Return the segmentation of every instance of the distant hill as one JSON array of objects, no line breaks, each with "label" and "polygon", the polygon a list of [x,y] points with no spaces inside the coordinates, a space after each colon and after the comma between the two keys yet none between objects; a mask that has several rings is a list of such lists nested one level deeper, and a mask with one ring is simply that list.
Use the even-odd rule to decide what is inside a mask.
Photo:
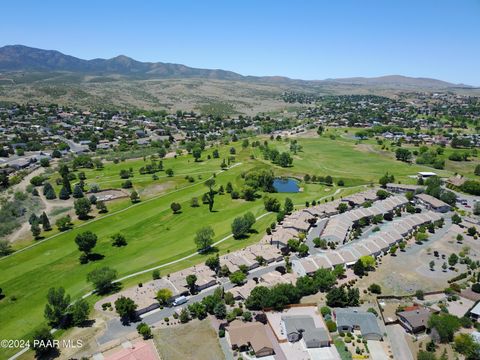
[{"label": "distant hill", "polygon": [[373,86],[377,85],[398,87],[409,86],[416,86],[420,88],[438,88],[461,87],[469,87],[468,85],[460,84],[455,84],[440,80],[430,78],[416,77],[410,77],[399,75],[389,75],[387,76],[383,76],[370,78],[362,77],[343,78],[335,79],[326,79],[325,81],[350,85],[358,85]]},{"label": "distant hill", "polygon": [[110,59],[101,59],[85,60],[70,56],[54,50],[45,50],[18,45],[9,45],[0,48],[0,71],[7,72],[17,71],[29,72],[27,71],[42,72],[59,72],[59,71],[101,76],[112,75],[119,75],[127,77],[140,78],[169,78],[178,77],[185,78],[194,77],[227,80],[238,80],[244,77],[231,71],[192,68],[184,65],[158,62],[154,63],[146,62],[140,62],[126,56],[121,55]]},{"label": "distant hill", "polygon": [[397,75],[368,78],[359,77],[310,81],[292,79],[280,76],[266,76],[262,77],[250,76],[243,76],[235,72],[217,69],[204,69],[194,68],[179,64],[156,62],[140,62],[126,56],[122,55],[109,59],[98,59],[86,60],[67,55],[55,50],[45,50],[19,45],[8,45],[0,48],[0,72],[7,73],[18,72],[35,73],[35,76],[27,77],[30,81],[42,80],[54,73],[70,73],[74,75],[67,78],[63,75],[62,80],[69,79],[70,82],[80,81],[82,76],[110,77],[114,76],[134,80],[151,79],[196,78],[218,80],[233,80],[288,85],[339,85],[344,86],[384,87],[398,89],[404,88],[408,90],[414,88],[443,89],[455,87],[469,88],[462,84],[454,84],[439,80],[426,78],[415,78]]},{"label": "distant hill", "polygon": [[403,92],[428,91],[449,91],[480,97],[480,89],[427,78],[415,78],[397,75],[368,78],[357,77],[353,78],[314,80],[301,80],[278,76],[245,76],[231,71],[193,68],[184,65],[159,62],[141,62],[122,55],[109,59],[84,60],[53,50],[43,50],[20,45],[0,47],[0,103],[50,103],[79,106],[86,109],[125,108],[182,110],[191,110],[221,115],[230,114],[242,114],[255,115],[261,112],[278,112],[293,111],[302,104],[290,104],[283,101],[282,94],[287,91],[300,92],[322,95],[368,94],[395,97]]}]

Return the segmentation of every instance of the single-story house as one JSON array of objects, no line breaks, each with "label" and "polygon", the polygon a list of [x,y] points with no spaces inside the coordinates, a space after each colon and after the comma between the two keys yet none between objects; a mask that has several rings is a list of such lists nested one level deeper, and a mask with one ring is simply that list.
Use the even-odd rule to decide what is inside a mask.
[{"label": "single-story house", "polygon": [[339,333],[348,332],[352,332],[359,329],[363,337],[367,340],[377,340],[379,341],[383,339],[383,335],[379,327],[376,316],[369,312],[364,311],[358,308],[338,308],[334,310],[335,317],[337,324],[337,328]]},{"label": "single-story house", "polygon": [[235,350],[237,349],[241,351],[247,350],[251,348],[255,353],[255,357],[260,357],[272,355],[274,354],[273,346],[266,332],[265,325],[258,322],[249,322],[245,323],[238,320],[233,320],[226,329],[227,331],[227,340],[229,341],[231,348]]},{"label": "single-story house", "polygon": [[401,325],[410,333],[415,334],[423,331],[426,329],[428,321],[432,313],[431,309],[425,308],[418,308],[414,309],[397,313],[397,316]]},{"label": "single-story house", "polygon": [[420,194],[416,195],[417,200],[422,204],[429,209],[439,212],[444,213],[450,211],[451,207],[446,203],[430,195],[421,193],[423,194]]},{"label": "single-story house", "polygon": [[282,316],[282,325],[285,329],[285,333],[289,342],[297,342],[303,340],[307,348],[317,348],[330,346],[330,340],[328,332],[326,329],[316,327],[313,319],[307,315],[295,315],[293,316]]}]

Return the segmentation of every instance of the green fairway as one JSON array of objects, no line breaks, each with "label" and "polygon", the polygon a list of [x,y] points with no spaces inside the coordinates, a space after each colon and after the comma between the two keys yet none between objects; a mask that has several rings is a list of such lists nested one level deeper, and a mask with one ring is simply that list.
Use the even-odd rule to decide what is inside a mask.
[{"label": "green fairway", "polygon": [[[358,144],[354,141],[338,137],[334,140],[327,137],[317,138],[297,138],[298,142],[303,148],[294,158],[293,167],[289,168],[290,172],[300,175],[305,174],[320,176],[331,175],[335,180],[344,179],[346,187],[366,183],[377,183],[379,178],[387,172],[395,175],[396,180],[405,183],[412,183],[416,180],[410,177],[414,175],[419,171],[433,171],[429,167],[404,163],[395,160],[393,154],[381,151],[367,144]],[[282,141],[270,141],[271,145],[277,147],[279,151],[288,151],[290,145]],[[436,171],[442,175],[448,175],[447,171]],[[259,151],[257,156],[261,157]]]},{"label": "green fairway", "polygon": [[[92,184],[97,184],[102,189],[120,188],[122,184],[127,179],[122,179],[119,174],[121,170],[132,170],[133,176],[128,180],[131,180],[135,189],[142,195],[142,191],[150,186],[160,185],[163,184],[163,189],[170,189],[183,186],[190,182],[185,178],[187,175],[193,177],[196,181],[202,178],[210,176],[213,171],[219,171],[223,159],[229,157],[228,148],[220,146],[219,151],[220,158],[209,158],[208,160],[207,156],[212,154],[213,149],[207,149],[203,152],[201,161],[195,161],[192,155],[185,155],[174,158],[157,159],[156,162],[162,161],[164,170],[156,173],[158,180],[153,180],[153,174],[140,174],[139,169],[151,163],[150,157],[137,159],[132,159],[117,163],[111,162],[105,162],[103,169],[79,169],[74,173],[84,172],[87,179],[85,182],[87,187]],[[62,186],[56,185],[55,180],[60,176],[56,174],[51,179],[57,193]],[[175,174],[171,177],[167,176],[165,170],[172,169]],[[71,182],[74,183],[78,182],[78,179]]]}]

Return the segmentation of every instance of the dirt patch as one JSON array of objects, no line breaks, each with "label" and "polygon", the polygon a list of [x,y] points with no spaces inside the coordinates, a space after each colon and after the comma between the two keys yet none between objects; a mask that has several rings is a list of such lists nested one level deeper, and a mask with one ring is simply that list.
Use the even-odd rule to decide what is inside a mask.
[{"label": "dirt patch", "polygon": [[[457,226],[453,225],[437,230],[436,234],[431,234],[428,241],[422,245],[415,244],[412,240],[409,241],[405,252],[399,251],[396,256],[392,256],[388,255],[384,256],[378,261],[380,265],[376,271],[369,273],[369,275],[359,280],[358,286],[365,289],[369,284],[374,283],[380,284],[383,290],[383,294],[405,295],[414,293],[417,290],[422,290],[426,292],[440,290],[448,286],[447,281],[457,275],[466,270],[465,264],[457,264],[454,270],[450,269],[443,270],[442,265],[448,258],[451,253],[455,253],[459,254],[462,250],[468,253],[472,259],[478,258],[480,255],[476,250],[477,245],[466,235],[462,243],[453,240],[457,233]],[[434,264],[434,269],[430,270],[430,263],[432,260]],[[435,256],[435,252],[438,252],[438,256]]]},{"label": "dirt patch", "polygon": [[368,153],[372,153],[382,155],[391,155],[391,153],[387,151],[384,151],[376,149],[373,145],[369,144],[357,144],[355,148],[361,152]]},{"label": "dirt patch", "polygon": [[64,359],[88,357],[100,350],[95,340],[96,336],[105,329],[106,325],[102,318],[98,316],[91,316],[96,319],[92,326],[72,329],[67,331],[61,338],[62,339],[77,341],[77,340],[82,342],[82,346],[77,348],[73,347],[62,347],[60,358]]},{"label": "dirt patch", "polygon": [[107,190],[103,190],[96,193],[88,194],[89,196],[91,195],[95,195],[98,201],[108,201],[127,197],[130,195],[127,191],[120,189],[109,189]]},{"label": "dirt patch", "polygon": [[157,195],[175,187],[175,182],[171,181],[170,181],[163,183],[159,184],[155,184],[148,186],[144,189],[141,192],[142,197],[148,197]]},{"label": "dirt patch", "polygon": [[202,321],[196,320],[189,323],[176,326],[171,326],[166,328],[154,330],[154,340],[162,359],[167,360],[174,360],[195,359],[202,360],[206,359],[213,360],[224,360],[224,355],[220,347],[217,335],[207,319]]}]

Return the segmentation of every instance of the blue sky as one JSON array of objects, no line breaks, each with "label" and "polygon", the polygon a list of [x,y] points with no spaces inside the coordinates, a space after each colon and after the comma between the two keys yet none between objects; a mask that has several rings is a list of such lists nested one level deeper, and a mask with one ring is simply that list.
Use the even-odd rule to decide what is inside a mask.
[{"label": "blue sky", "polygon": [[180,63],[195,67],[227,69],[246,75],[280,75],[304,79],[318,79],[359,76],[377,76],[395,74],[422,77],[431,77],[453,82],[480,85],[480,0],[375,0],[284,1],[280,0],[234,0],[215,1],[211,0],[131,1],[115,0],[39,1],[16,0],[1,2],[0,45],[19,44],[48,49],[55,49],[67,54],[88,59],[97,57],[108,58],[121,54],[143,61],[158,61]]}]

